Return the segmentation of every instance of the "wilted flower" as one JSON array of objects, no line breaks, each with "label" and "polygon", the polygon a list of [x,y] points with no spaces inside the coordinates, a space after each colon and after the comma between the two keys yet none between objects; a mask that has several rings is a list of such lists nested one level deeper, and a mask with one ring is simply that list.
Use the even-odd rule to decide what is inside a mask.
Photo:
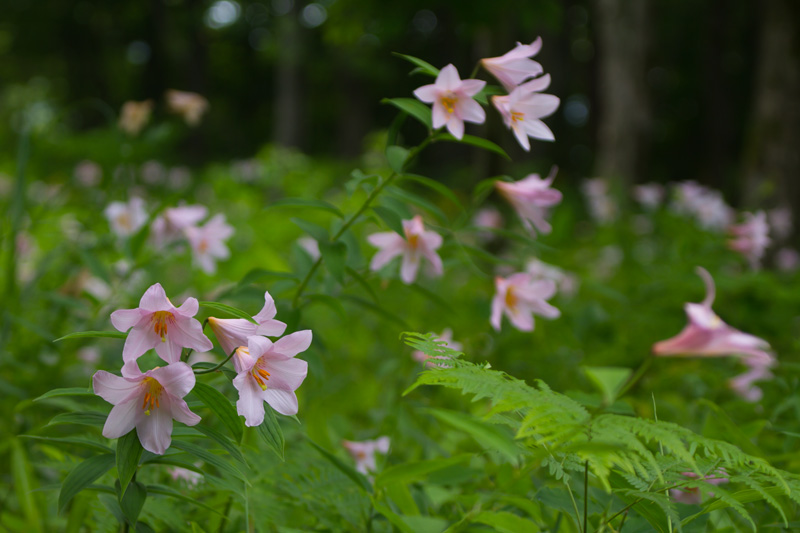
[{"label": "wilted flower", "polygon": [[545,301],[553,296],[557,290],[554,282],[550,280],[534,280],[529,273],[516,273],[507,278],[499,277],[495,278],[496,293],[493,299],[490,322],[493,328],[499,332],[501,325],[502,315],[505,314],[516,328],[522,331],[532,331],[534,327],[533,313],[549,318],[556,318],[560,317],[560,311]]},{"label": "wilted flower", "polygon": [[207,99],[201,95],[193,92],[187,92],[170,89],[166,91],[165,96],[167,105],[171,112],[180,115],[189,126],[197,126],[205,113],[209,107],[209,103]]},{"label": "wilted flower", "polygon": [[734,235],[734,239],[728,241],[729,248],[740,253],[746,257],[752,269],[759,269],[761,259],[770,243],[769,232],[769,226],[767,223],[765,211],[760,211],[754,214],[752,213],[743,213],[746,221],[739,225],[734,225],[729,228],[730,233]]},{"label": "wilted flower", "polygon": [[584,180],[581,185],[581,189],[587,201],[590,215],[593,220],[599,224],[607,224],[612,222],[618,217],[618,205],[610,193],[610,185],[608,180],[599,177]]},{"label": "wilted flower", "polygon": [[528,137],[550,141],[555,140],[553,133],[541,119],[550,115],[558,108],[560,102],[559,98],[553,95],[539,93],[549,86],[550,80],[549,74],[515,87],[508,96],[492,96],[492,102],[501,114],[507,127],[511,129],[524,150],[530,151],[530,143]]},{"label": "wilted flower", "polygon": [[[446,347],[455,351],[461,351],[463,347],[461,343],[452,340],[453,333],[450,328],[446,328],[435,340],[440,342],[444,342]],[[412,357],[416,362],[424,363],[427,368],[438,366],[433,360],[438,359],[447,359],[440,356],[430,356],[419,350],[412,351]]]},{"label": "wilted flower", "polygon": [[230,252],[224,242],[233,234],[233,227],[226,223],[224,214],[217,214],[202,227],[190,226],[184,230],[192,248],[194,259],[206,273],[211,274],[216,273],[216,259],[226,259],[230,256]]},{"label": "wilted flower", "polygon": [[356,470],[366,475],[368,472],[375,471],[377,467],[375,455],[378,452],[382,454],[388,453],[390,445],[389,437],[383,436],[375,440],[359,441],[351,441],[343,440],[342,444],[351,455],[356,462]]},{"label": "wilted flower", "polygon": [[516,87],[528,79],[539,75],[543,73],[542,65],[530,58],[538,54],[542,47],[542,38],[538,38],[529,45],[517,43],[516,47],[502,56],[482,59],[481,63],[510,93]]},{"label": "wilted flower", "polygon": [[200,308],[196,298],[187,298],[180,308],[176,308],[167,297],[159,282],[147,289],[140,301],[139,308],[116,310],[111,315],[111,322],[116,329],[123,332],[130,330],[123,349],[123,360],[126,364],[134,361],[148,350],[155,348],[157,355],[170,364],[180,361],[181,349],[185,347],[201,352],[211,350],[213,345],[203,332],[201,324],[194,318]]},{"label": "wilted flower", "polygon": [[119,127],[128,134],[132,136],[138,135],[148,122],[150,118],[153,107],[153,103],[150,99],[141,102],[133,101],[128,101],[124,103],[121,109],[119,121]]},{"label": "wilted flower", "polygon": [[147,214],[145,210],[145,203],[141,198],[135,197],[131,197],[127,203],[119,202],[113,202],[106,207],[104,213],[110,224],[113,232],[119,236],[124,237],[129,236],[137,232],[147,222]]},{"label": "wilted flower", "polygon": [[237,349],[233,358],[237,376],[233,381],[234,386],[239,392],[239,399],[236,404],[238,413],[245,417],[246,426],[251,427],[260,425],[263,421],[265,413],[263,402],[267,402],[276,412],[289,416],[294,415],[298,412],[298,401],[294,391],[301,385],[307,374],[307,362],[296,358],[296,355],[308,349],[312,340],[312,331],[304,330],[283,337],[274,343],[265,337],[252,336],[247,339],[247,346],[242,346]]},{"label": "wilted flower", "polygon": [[[700,489],[694,487],[690,488],[671,489],[670,494],[676,502],[691,505],[698,505],[702,502]],[[719,478],[715,475],[711,475],[703,478],[706,483],[713,485],[718,485],[724,483],[728,483],[730,479],[721,476],[727,474],[721,470],[721,474]],[[688,478],[697,479],[698,475],[693,472],[683,472],[680,474]],[[708,496],[713,498],[713,493],[708,492]]]},{"label": "wilted flower", "polygon": [[414,91],[414,95],[423,102],[433,104],[432,117],[433,128],[437,129],[446,125],[449,132],[457,139],[462,139],[464,134],[464,121],[480,124],[485,121],[485,113],[483,109],[472,97],[483,89],[485,81],[474,79],[461,80],[456,68],[450,64],[441,69],[435,83],[423,86]]},{"label": "wilted flower", "polygon": [[101,180],[103,172],[99,164],[89,160],[81,160],[76,166],[74,170],[74,175],[80,185],[87,187],[93,187],[99,184]]},{"label": "wilted flower", "polygon": [[220,319],[213,317],[208,318],[209,325],[216,336],[225,354],[231,354],[237,347],[247,345],[248,337],[255,335],[276,337],[282,335],[286,328],[286,324],[274,319],[277,312],[274,301],[268,290],[265,294],[265,304],[259,313],[253,317],[256,323],[243,319]]},{"label": "wilted flower", "polygon": [[690,356],[715,357],[733,355],[743,355],[742,361],[752,369],[761,369],[756,372],[750,372],[731,380],[731,386],[736,392],[744,395],[746,399],[754,398],[754,392],[750,390],[751,382],[768,376],[765,370],[774,364],[774,356],[768,352],[769,345],[765,340],[742,332],[724,323],[711,309],[715,296],[714,282],[709,273],[701,267],[697,267],[697,272],[706,284],[706,298],[700,303],[685,303],[685,310],[690,322],[676,337],[656,343],[653,347],[653,354],[661,356]]},{"label": "wilted flower", "polygon": [[192,370],[186,363],[178,362],[141,373],[137,364],[133,362],[122,367],[122,377],[100,370],[93,377],[93,386],[95,394],[114,405],[107,419],[102,432],[103,436],[111,439],[118,438],[128,433],[135,427],[140,441],[144,449],[159,455],[163,454],[170,445],[173,419],[190,426],[196,425],[201,418],[191,411],[183,399],[195,386],[195,376]]},{"label": "wilted flower", "polygon": [[371,259],[370,268],[374,271],[379,270],[396,256],[402,255],[401,276],[402,281],[407,284],[413,283],[416,278],[422,256],[430,262],[435,275],[440,276],[443,272],[442,262],[436,251],[442,245],[442,238],[438,233],[431,231],[425,231],[421,215],[417,215],[412,220],[402,220],[405,238],[394,232],[383,232],[370,235],[366,238],[370,244],[381,249]]},{"label": "wilted flower", "polygon": [[655,210],[660,206],[665,196],[666,192],[663,186],[657,183],[649,183],[647,184],[638,185],[633,188],[633,195],[637,202],[639,202],[646,210]]},{"label": "wilted flower", "polygon": [[498,190],[511,204],[517,212],[526,228],[535,236],[535,229],[546,235],[552,231],[552,227],[545,219],[547,209],[561,202],[563,193],[550,187],[554,179],[558,169],[554,166],[547,178],[543,179],[537,174],[531,174],[517,182],[510,182],[496,181],[495,186]]},{"label": "wilted flower", "polygon": [[151,225],[151,231],[156,246],[161,247],[176,240],[184,235],[187,228],[197,225],[206,216],[208,211],[206,207],[201,205],[184,205],[165,209],[163,213],[154,219]]}]

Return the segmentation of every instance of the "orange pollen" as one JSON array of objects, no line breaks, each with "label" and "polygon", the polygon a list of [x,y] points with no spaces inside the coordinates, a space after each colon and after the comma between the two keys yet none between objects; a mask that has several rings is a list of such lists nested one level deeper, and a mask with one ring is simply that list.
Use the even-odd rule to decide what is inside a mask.
[{"label": "orange pollen", "polygon": [[505,298],[505,302],[507,307],[511,309],[515,308],[517,304],[517,298],[512,287],[508,287],[506,291]]},{"label": "orange pollen", "polygon": [[164,341],[168,331],[168,323],[174,323],[175,319],[173,313],[166,311],[155,311],[153,314],[151,319],[154,331]]},{"label": "orange pollen", "polygon": [[407,241],[409,245],[412,249],[416,249],[418,247],[419,241],[419,235],[415,234],[408,234],[407,232],[406,238],[407,236]]},{"label": "orange pollen", "polygon": [[258,363],[252,368],[251,374],[262,390],[266,390],[267,388],[265,381],[269,381],[270,373],[263,368],[260,367]]},{"label": "orange pollen", "polygon": [[440,98],[440,103],[444,106],[448,113],[452,114],[455,110],[455,106],[458,101],[456,97],[452,96],[444,96]]},{"label": "orange pollen", "polygon": [[209,246],[208,241],[204,239],[202,240],[201,240],[198,246],[198,249],[200,253],[204,253],[208,250]]},{"label": "orange pollen", "polygon": [[516,111],[512,111],[511,113],[511,117],[513,122],[520,122],[524,121],[524,113]]},{"label": "orange pollen", "polygon": [[131,227],[131,223],[129,215],[126,213],[122,213],[116,217],[116,222],[122,227],[126,229],[130,229]]},{"label": "orange pollen", "polygon": [[161,407],[159,399],[164,387],[159,382],[151,377],[147,377],[142,381],[142,385],[146,390],[141,409],[149,416],[152,409]]}]

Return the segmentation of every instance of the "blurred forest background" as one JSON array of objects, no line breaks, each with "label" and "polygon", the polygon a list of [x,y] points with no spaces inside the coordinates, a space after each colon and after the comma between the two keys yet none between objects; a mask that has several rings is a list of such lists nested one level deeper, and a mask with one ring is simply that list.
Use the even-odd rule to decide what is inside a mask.
[{"label": "blurred forest background", "polygon": [[[169,88],[202,93],[210,102],[210,111],[199,128],[178,136],[153,131],[148,154],[170,164],[195,166],[216,161],[249,158],[266,144],[284,145],[323,158],[352,158],[363,152],[372,132],[387,128],[396,110],[380,103],[381,97],[406,97],[427,79],[404,76],[408,65],[390,52],[418,55],[440,68],[451,61],[466,78],[480,58],[501,55],[518,41],[531,42],[541,34],[545,46],[537,58],[553,76],[550,91],[563,100],[557,115],[547,121],[559,142],[535,144],[532,157],[544,166],[555,162],[562,168],[561,188],[591,175],[618,178],[623,184],[693,179],[722,190],[731,205],[746,208],[790,205],[796,213],[800,198],[800,3],[790,0],[739,1],[711,0],[636,1],[622,0],[453,1],[299,0],[223,0],[73,1],[7,2],[0,28],[0,169],[11,175],[24,115],[33,132],[45,130],[65,142],[44,160],[32,154],[46,174],[71,168],[82,158],[114,164],[101,141],[116,124],[116,117],[124,101],[154,99],[156,121],[164,112],[164,92]],[[427,164],[460,167],[468,157],[474,182],[503,171],[501,160],[454,145]],[[468,131],[498,141],[517,159],[524,156],[497,116],[491,115],[487,123]]]}]

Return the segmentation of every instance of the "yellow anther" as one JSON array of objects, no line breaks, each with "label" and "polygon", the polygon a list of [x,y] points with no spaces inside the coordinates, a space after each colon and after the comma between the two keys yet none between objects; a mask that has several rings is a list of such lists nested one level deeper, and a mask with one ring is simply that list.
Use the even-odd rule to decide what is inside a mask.
[{"label": "yellow anther", "polygon": [[153,313],[151,320],[153,324],[153,329],[156,334],[161,337],[163,343],[165,342],[165,338],[168,332],[168,324],[174,323],[174,315],[168,311],[157,311]]},{"label": "yellow anther", "polygon": [[520,122],[524,121],[524,114],[521,112],[516,111],[512,111],[511,114],[512,121],[516,122]]},{"label": "yellow anther", "polygon": [[456,104],[458,100],[452,96],[443,96],[440,100],[441,103],[445,108],[448,113],[454,113]]},{"label": "yellow anther", "polygon": [[508,308],[512,309],[516,307],[517,302],[517,298],[512,287],[508,287],[506,291],[505,298],[505,303]]}]

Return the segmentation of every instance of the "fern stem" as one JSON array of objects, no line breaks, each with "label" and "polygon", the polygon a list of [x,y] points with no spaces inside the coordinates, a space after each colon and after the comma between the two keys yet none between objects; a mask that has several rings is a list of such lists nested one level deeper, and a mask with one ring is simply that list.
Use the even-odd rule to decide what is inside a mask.
[{"label": "fern stem", "polygon": [[584,475],[584,491],[583,514],[583,532],[586,533],[588,532],[588,488],[589,462],[587,459],[585,462]]},{"label": "fern stem", "polygon": [[569,483],[565,483],[572,503],[576,518],[576,522],[579,529],[581,533],[586,533],[581,526],[581,522],[580,513]]}]

